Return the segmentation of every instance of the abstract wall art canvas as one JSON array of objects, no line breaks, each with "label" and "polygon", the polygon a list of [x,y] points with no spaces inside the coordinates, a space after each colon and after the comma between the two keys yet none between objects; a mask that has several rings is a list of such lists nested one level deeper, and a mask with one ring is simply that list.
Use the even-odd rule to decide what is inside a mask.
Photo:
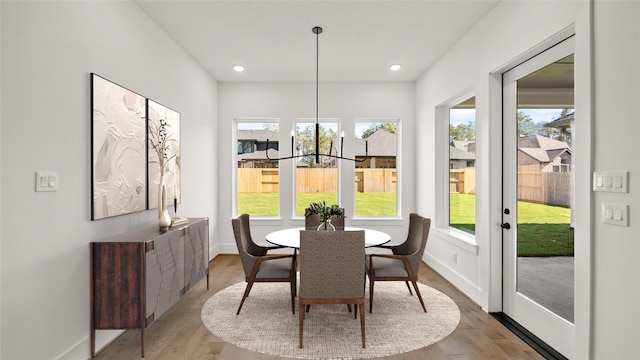
[{"label": "abstract wall art canvas", "polygon": [[160,181],[160,163],[164,163],[165,173],[164,178],[166,193],[167,204],[170,205],[174,203],[174,198],[178,203],[180,199],[180,113],[149,99],[148,98],[147,102],[148,126],[148,208],[153,209],[159,206],[158,198],[159,194],[158,190]]},{"label": "abstract wall art canvas", "polygon": [[92,173],[92,198],[91,219],[95,220],[145,210],[147,205],[147,184],[146,180],[147,160],[146,98],[134,92],[92,73],[91,81]]}]

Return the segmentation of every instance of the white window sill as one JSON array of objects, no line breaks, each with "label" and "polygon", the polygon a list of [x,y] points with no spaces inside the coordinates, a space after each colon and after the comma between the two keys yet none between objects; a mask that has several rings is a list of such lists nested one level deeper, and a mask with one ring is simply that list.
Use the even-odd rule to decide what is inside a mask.
[{"label": "white window sill", "polygon": [[433,235],[454,245],[466,251],[475,255],[478,255],[478,247],[475,236],[455,229],[449,228],[433,228],[430,230],[434,233]]}]

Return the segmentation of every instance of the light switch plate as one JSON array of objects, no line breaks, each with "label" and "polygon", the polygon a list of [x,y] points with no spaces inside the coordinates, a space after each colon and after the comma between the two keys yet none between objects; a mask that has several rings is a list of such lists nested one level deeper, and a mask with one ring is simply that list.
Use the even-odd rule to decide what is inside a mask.
[{"label": "light switch plate", "polygon": [[36,171],[36,178],[35,182],[36,186],[35,191],[38,192],[53,192],[58,190],[58,173],[51,171]]},{"label": "light switch plate", "polygon": [[602,203],[602,223],[623,226],[629,226],[628,219],[628,205],[626,204]]},{"label": "light switch plate", "polygon": [[609,192],[628,193],[628,183],[629,171],[623,172],[593,172],[593,191],[605,192]]}]

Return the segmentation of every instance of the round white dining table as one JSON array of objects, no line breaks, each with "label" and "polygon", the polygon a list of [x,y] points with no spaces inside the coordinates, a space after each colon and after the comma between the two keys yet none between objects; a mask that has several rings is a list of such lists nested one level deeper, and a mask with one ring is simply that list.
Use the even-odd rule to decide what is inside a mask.
[{"label": "round white dining table", "polygon": [[[297,228],[289,228],[272,232],[266,235],[266,241],[273,244],[283,246],[294,248],[300,248],[300,231],[306,230],[302,226]],[[364,230],[365,234],[365,247],[375,246],[384,244],[390,241],[390,235],[381,231],[363,228],[351,227],[345,227],[344,231],[353,231]]]}]

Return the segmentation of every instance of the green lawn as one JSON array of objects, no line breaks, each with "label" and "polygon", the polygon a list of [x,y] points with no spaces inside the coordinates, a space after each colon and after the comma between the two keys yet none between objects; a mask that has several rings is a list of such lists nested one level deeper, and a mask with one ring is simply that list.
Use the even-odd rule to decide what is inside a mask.
[{"label": "green lawn", "polygon": [[[574,231],[569,227],[570,219],[570,209],[564,207],[518,201],[518,256],[573,256],[574,246]],[[356,216],[396,216],[396,193],[356,193]],[[248,213],[255,216],[278,216],[278,193],[244,193],[238,195],[238,213]],[[475,196],[466,194],[451,194],[450,201],[451,209],[450,220],[451,226],[471,233],[475,233]],[[337,193],[304,193],[298,195],[296,201],[296,215],[300,216],[304,215],[304,210],[310,203],[324,200],[329,204],[337,203]]]},{"label": "green lawn", "polygon": [[[573,256],[574,246],[574,231],[569,227],[570,221],[570,208],[518,201],[518,256]],[[451,194],[450,201],[451,208],[450,221],[451,226],[471,233],[475,232],[475,196],[467,194]]]},{"label": "green lawn", "polygon": [[237,200],[238,208],[238,214],[243,214],[245,213],[256,216],[277,216],[279,213],[278,201],[279,195],[278,193],[240,193]]},{"label": "green lawn", "polygon": [[[396,216],[396,193],[362,193],[358,192],[356,195],[356,216]],[[238,195],[238,214],[247,213],[257,216],[278,216],[278,193],[243,193]],[[320,202],[324,200],[329,204],[337,203],[337,193],[302,193],[297,195],[296,202],[296,215],[300,216],[304,216],[304,210],[311,202]]]}]

